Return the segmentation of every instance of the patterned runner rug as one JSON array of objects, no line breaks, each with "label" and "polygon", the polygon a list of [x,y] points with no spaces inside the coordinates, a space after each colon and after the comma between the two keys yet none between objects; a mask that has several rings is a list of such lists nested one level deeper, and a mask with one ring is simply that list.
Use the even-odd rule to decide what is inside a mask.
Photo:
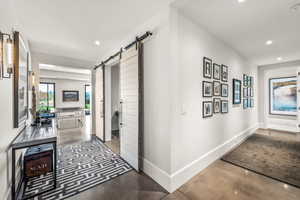
[{"label": "patterned runner rug", "polygon": [[[48,192],[42,194],[34,198],[34,200],[61,200],[75,195],[121,175],[133,169],[116,154],[111,151],[111,150],[98,140],[95,139],[90,141],[69,145],[63,145],[58,147],[57,180],[57,188]],[[53,181],[52,174],[50,173],[43,176],[31,178],[28,182],[25,188],[25,192],[22,198],[25,198],[53,187]]]}]

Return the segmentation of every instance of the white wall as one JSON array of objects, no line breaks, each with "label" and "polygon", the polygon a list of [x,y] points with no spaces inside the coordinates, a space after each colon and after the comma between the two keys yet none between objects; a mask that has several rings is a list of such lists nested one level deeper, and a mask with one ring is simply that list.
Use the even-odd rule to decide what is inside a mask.
[{"label": "white wall", "polygon": [[300,61],[293,61],[291,62],[283,63],[261,66],[259,66],[259,72],[258,70],[259,78],[259,85],[264,86],[259,88],[259,106],[260,104],[259,113],[259,120],[261,128],[268,128],[286,131],[298,132],[297,123],[297,116],[289,116],[269,115],[269,79],[272,78],[296,76],[300,68]]},{"label": "white wall", "polygon": [[[90,84],[89,82],[85,82],[73,80],[69,80],[51,79],[45,79],[41,78],[40,81],[41,82],[46,82],[55,83],[55,104],[56,108],[62,108],[75,107],[79,107],[84,108],[85,104],[85,85]],[[62,95],[64,90],[72,90],[79,91],[79,101],[77,102],[63,102],[63,95]]]},{"label": "white wall", "polygon": [[[21,130],[17,128],[13,128],[13,78],[7,79],[0,80],[0,122],[1,126],[0,155],[0,199],[4,199],[9,198],[10,193],[11,175],[11,152],[9,146],[12,141],[17,135]],[[0,29],[1,31],[7,33],[11,33],[13,29],[19,31],[18,26],[13,7],[13,1],[0,0],[0,20],[1,18]],[[29,45],[26,39],[26,35],[21,33],[25,42],[26,47],[30,50]],[[31,64],[28,68],[31,69]],[[30,100],[32,98],[29,96]]]},{"label": "white wall", "polygon": [[[239,141],[250,134],[249,129],[258,127],[257,107],[257,103],[256,99],[257,95],[257,83],[254,88],[255,94],[255,108],[244,110],[242,104],[238,106],[233,106],[232,101],[232,79],[235,78],[242,80],[244,74],[252,75],[256,84],[257,77],[257,67],[251,64],[234,50],[208,32],[202,27],[173,9],[172,19],[172,30],[173,38],[175,43],[173,48],[178,49],[172,57],[176,59],[177,65],[172,65],[178,67],[178,74],[175,82],[177,89],[176,99],[177,115],[174,125],[176,127],[172,133],[172,139],[171,152],[172,156],[171,173],[171,192],[212,162],[221,156]],[[202,102],[205,100],[212,100],[212,98],[202,98],[203,66],[203,56],[211,58],[214,62],[227,65],[229,68],[229,99],[229,114],[216,114],[212,118],[202,119]]]}]

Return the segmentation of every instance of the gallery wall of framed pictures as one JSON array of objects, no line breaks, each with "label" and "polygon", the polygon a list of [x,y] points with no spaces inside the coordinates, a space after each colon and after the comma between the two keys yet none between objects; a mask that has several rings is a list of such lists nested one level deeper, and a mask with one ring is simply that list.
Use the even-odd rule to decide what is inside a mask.
[{"label": "gallery wall of framed pictures", "polygon": [[204,80],[202,82],[202,95],[204,99],[202,105],[202,114],[204,118],[212,117],[214,114],[223,113],[223,114],[228,113],[228,92],[229,88],[228,83],[228,66],[221,64],[213,63],[213,60],[207,57],[203,57],[203,76]]},{"label": "gallery wall of framed pictures", "polygon": [[244,74],[243,77],[243,108],[246,109],[253,108],[254,106],[254,80],[253,76],[251,76]]}]

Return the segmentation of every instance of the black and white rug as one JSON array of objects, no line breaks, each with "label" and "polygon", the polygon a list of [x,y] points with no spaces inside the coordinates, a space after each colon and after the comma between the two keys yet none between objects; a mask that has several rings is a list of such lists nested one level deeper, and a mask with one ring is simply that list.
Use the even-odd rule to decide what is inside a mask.
[{"label": "black and white rug", "polygon": [[[133,169],[116,154],[111,151],[111,150],[98,140],[95,139],[90,141],[76,144],[62,146],[58,147],[57,180],[57,188],[49,192],[40,195],[34,198],[34,200],[61,200],[75,195],[98,185],[125,173]],[[25,198],[53,187],[53,181],[52,174],[33,178],[28,181],[23,198]]]}]

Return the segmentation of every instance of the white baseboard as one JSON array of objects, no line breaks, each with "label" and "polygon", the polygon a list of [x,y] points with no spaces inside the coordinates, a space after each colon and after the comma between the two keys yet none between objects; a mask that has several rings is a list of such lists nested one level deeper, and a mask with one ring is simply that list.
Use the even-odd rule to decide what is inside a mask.
[{"label": "white baseboard", "polygon": [[169,192],[173,192],[181,186],[212,163],[220,158],[228,152],[237,146],[253,134],[255,130],[259,127],[258,123],[243,131],[234,137],[202,156],[174,173],[170,175],[166,172],[155,165],[148,160],[144,159],[144,164],[143,171],[163,187]]},{"label": "white baseboard", "polygon": [[144,157],[143,162],[143,172],[149,176],[158,183],[169,192],[171,191],[171,178],[169,174],[152,163],[146,159]]}]

